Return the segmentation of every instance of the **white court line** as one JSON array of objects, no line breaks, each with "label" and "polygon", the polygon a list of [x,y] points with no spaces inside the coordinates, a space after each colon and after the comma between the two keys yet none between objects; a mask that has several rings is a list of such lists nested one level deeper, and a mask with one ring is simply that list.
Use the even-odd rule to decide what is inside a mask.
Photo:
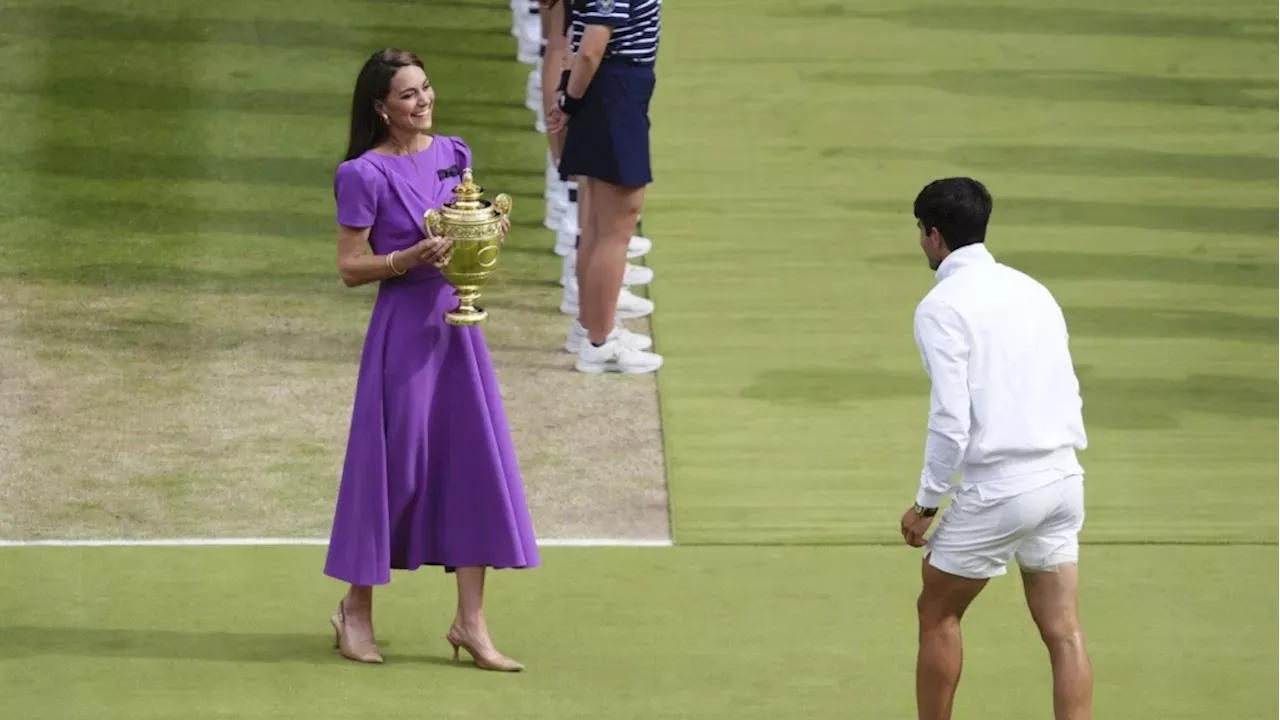
[{"label": "white court line", "polygon": [[[28,541],[0,540],[0,548],[37,547],[197,547],[220,546],[326,546],[329,540],[321,538],[174,538],[170,539],[137,539],[32,540]],[[673,543],[667,540],[597,538],[552,538],[537,540],[540,547],[671,547]]]}]

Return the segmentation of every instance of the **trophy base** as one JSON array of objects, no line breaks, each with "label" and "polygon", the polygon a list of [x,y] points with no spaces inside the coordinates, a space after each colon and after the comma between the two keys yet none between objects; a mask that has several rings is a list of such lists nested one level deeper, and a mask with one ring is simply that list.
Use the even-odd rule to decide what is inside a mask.
[{"label": "trophy base", "polygon": [[471,306],[466,307],[460,307],[456,310],[445,314],[445,319],[448,324],[456,326],[474,326],[479,324],[485,320],[488,316],[487,312],[481,308]]}]

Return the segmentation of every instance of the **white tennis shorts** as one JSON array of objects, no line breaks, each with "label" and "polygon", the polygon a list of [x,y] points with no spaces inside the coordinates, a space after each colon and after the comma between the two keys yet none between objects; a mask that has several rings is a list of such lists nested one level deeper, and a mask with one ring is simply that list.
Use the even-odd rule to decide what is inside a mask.
[{"label": "white tennis shorts", "polygon": [[1015,560],[1024,572],[1048,571],[1060,564],[1078,562],[1078,534],[1085,520],[1083,475],[1072,475],[1031,491],[1000,501],[982,501],[974,489],[959,492],[952,503],[944,512],[924,551],[931,565],[946,573],[973,579],[983,579],[1004,575],[1011,560]]}]

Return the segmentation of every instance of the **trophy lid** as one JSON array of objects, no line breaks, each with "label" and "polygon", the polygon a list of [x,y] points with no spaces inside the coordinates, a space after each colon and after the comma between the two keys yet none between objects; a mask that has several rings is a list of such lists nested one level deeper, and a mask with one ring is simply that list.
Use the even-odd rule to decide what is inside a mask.
[{"label": "trophy lid", "polygon": [[481,199],[484,191],[482,187],[474,183],[472,169],[467,167],[462,174],[462,182],[453,191],[456,199],[451,206],[459,210],[481,210],[488,206],[488,202]]}]

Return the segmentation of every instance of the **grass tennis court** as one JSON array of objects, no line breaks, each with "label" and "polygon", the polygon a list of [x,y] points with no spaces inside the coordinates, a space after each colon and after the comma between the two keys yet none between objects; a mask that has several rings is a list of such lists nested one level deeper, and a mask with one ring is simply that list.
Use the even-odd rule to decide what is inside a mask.
[{"label": "grass tennis court", "polygon": [[[387,666],[357,667],[332,653],[326,620],[341,589],[321,576],[322,548],[0,548],[0,718],[342,718],[356,713],[462,718],[911,718],[918,562],[894,532],[918,475],[928,388],[910,334],[911,311],[932,280],[917,249],[910,201],[928,179],[972,173],[994,191],[993,253],[1043,279],[1064,303],[1085,393],[1089,476],[1081,604],[1097,679],[1096,718],[1276,717],[1277,493],[1276,15],[1269,4],[1014,1],[1010,3],[669,1],[653,116],[655,173],[643,224],[655,241],[655,339],[667,362],[658,379],[676,548],[547,548],[543,569],[494,576],[487,605],[496,643],[531,669],[514,678],[447,666],[452,581],[438,573],[398,574],[375,610]],[[326,535],[369,296],[343,289],[334,274],[331,184],[356,68],[372,49],[398,43],[422,53],[439,93],[438,132],[464,135],[476,152],[478,181],[516,196],[517,226],[492,296],[489,335],[530,418],[572,411],[576,391],[594,414],[631,378],[537,386],[519,368],[557,368],[559,263],[540,224],[544,142],[521,104],[528,67],[515,62],[506,2],[423,0],[0,2],[0,538]],[[966,619],[966,664],[956,718],[1045,718],[1049,673],[1014,577],[994,582]],[[547,479],[571,466],[545,418],[516,429],[524,462]],[[592,488],[569,477],[544,492],[580,498]],[[615,507],[616,528],[653,509]]]},{"label": "grass tennis court", "polygon": [[[666,549],[551,549],[538,572],[499,577],[489,605],[496,642],[531,667],[526,674],[503,677],[449,665],[450,651],[438,629],[452,616],[452,584],[437,573],[396,579],[375,610],[387,665],[358,667],[328,652],[324,632],[331,588],[313,569],[324,555],[318,548],[33,549],[3,554],[6,585],[0,664],[9,688],[0,698],[4,716],[132,718],[343,718],[354,713],[466,718],[501,715],[536,718],[912,718],[915,570],[897,548],[693,548]],[[1090,550],[1082,612],[1093,642],[1098,717],[1198,718],[1209,709],[1227,718],[1264,718],[1270,712],[1275,590],[1245,590],[1240,575],[1273,562],[1274,548],[1237,548],[1224,563],[1221,549],[1104,547]],[[1050,689],[1035,631],[1025,622],[1017,581],[997,583],[967,617],[966,681],[961,690],[956,718],[1045,718]]]},{"label": "grass tennis court", "polygon": [[648,226],[664,240],[654,250],[657,337],[671,360],[661,376],[677,542],[896,542],[896,521],[920,471],[928,387],[911,334],[912,311],[933,280],[917,246],[911,203],[922,185],[936,177],[968,173],[985,181],[996,199],[989,244],[995,256],[1042,278],[1065,307],[1084,392],[1091,541],[1275,541],[1277,402],[1276,42],[1274,8],[1256,2],[1144,11],[1145,3],[959,3],[745,3],[723,0],[669,10],[661,90],[655,99],[656,175]]}]

